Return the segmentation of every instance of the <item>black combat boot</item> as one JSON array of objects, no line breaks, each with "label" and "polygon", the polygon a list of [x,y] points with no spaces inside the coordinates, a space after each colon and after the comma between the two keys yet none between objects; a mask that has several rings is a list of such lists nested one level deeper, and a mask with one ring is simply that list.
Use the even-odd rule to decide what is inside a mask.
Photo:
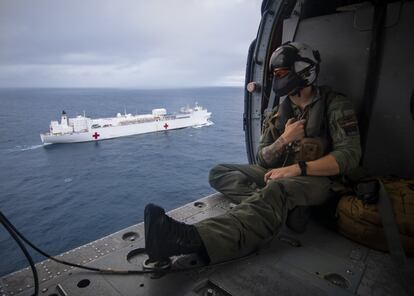
[{"label": "black combat boot", "polygon": [[208,256],[200,236],[195,226],[186,224],[182,222],[177,221],[166,215],[164,209],[153,204],[148,204],[145,209],[144,215],[145,237],[145,248],[151,262],[157,261],[162,262],[168,260],[170,256],[194,253],[198,253],[204,260],[208,260]]}]

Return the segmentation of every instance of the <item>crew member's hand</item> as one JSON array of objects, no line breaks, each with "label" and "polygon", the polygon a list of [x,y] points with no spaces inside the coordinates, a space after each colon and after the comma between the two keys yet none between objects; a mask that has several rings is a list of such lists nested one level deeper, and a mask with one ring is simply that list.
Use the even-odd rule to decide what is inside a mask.
[{"label": "crew member's hand", "polygon": [[290,143],[299,140],[303,139],[305,135],[305,129],[304,131],[306,121],[302,119],[302,120],[295,121],[295,118],[291,118],[286,122],[285,126],[285,130],[282,136],[287,143]]},{"label": "crew member's hand", "polygon": [[291,177],[298,176],[301,174],[301,170],[297,164],[296,164],[289,166],[280,168],[276,168],[269,171],[265,174],[264,179],[266,183],[271,180],[276,179],[287,177]]}]

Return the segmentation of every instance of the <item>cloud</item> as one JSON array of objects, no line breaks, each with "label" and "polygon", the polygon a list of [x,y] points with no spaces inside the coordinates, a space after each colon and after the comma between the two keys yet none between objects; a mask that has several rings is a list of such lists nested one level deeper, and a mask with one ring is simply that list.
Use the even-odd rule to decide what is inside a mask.
[{"label": "cloud", "polygon": [[249,43],[255,38],[260,18],[260,0],[154,0],[150,1],[136,0],[113,1],[103,0],[68,1],[42,0],[31,2],[21,0],[9,1],[0,1],[0,83],[0,87],[36,86],[47,87],[79,87],[170,87],[242,84],[244,77],[244,71]]}]

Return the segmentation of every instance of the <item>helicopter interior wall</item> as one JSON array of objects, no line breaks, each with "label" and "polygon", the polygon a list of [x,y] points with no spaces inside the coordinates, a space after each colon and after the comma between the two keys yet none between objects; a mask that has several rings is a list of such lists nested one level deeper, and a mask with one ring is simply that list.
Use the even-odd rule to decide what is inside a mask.
[{"label": "helicopter interior wall", "polygon": [[368,135],[367,152],[364,161],[364,166],[381,175],[393,175],[414,178],[414,123],[413,106],[414,86],[413,82],[414,74],[414,62],[412,56],[414,49],[414,36],[413,32],[414,24],[414,1],[402,3],[389,4],[388,15],[390,19],[384,31],[382,54],[375,105],[373,107],[370,127]]},{"label": "helicopter interior wall", "polygon": [[[399,20],[396,15],[399,11],[400,2],[388,4],[382,63],[380,68],[379,79],[374,108],[367,140],[367,146],[364,159],[364,166],[376,174],[407,176],[412,174],[414,163],[414,158],[411,153],[414,149],[414,127],[412,115],[410,111],[410,100],[413,91],[412,80],[414,76],[414,69],[406,66],[410,55],[414,51],[411,28],[414,27],[412,15],[414,8],[413,2],[406,3]],[[321,69],[318,81],[318,85],[329,85],[335,90],[347,95],[353,102],[360,121],[364,119],[360,116],[363,104],[366,78],[368,72],[369,52],[372,36],[372,31],[374,16],[374,8],[370,5],[365,5],[334,14],[305,19],[301,20],[297,26],[294,41],[304,42],[319,50],[322,58]],[[284,23],[284,32],[292,32],[292,26],[296,26],[295,19],[287,19]],[[393,101],[391,109],[390,102],[391,97]]]},{"label": "helicopter interior wall", "polygon": [[[329,85],[335,90],[345,94],[352,100],[357,110],[361,109],[364,90],[365,80],[368,68],[368,50],[371,38],[371,31],[365,28],[372,26],[365,23],[367,18],[372,21],[373,8],[364,8],[364,13],[353,11],[321,16],[302,20],[298,25],[294,41],[298,41],[306,43],[319,50],[322,59],[318,83],[320,85]],[[359,16],[364,17],[362,29],[354,25],[359,23]],[[289,26],[292,20],[286,20],[283,26]]]}]

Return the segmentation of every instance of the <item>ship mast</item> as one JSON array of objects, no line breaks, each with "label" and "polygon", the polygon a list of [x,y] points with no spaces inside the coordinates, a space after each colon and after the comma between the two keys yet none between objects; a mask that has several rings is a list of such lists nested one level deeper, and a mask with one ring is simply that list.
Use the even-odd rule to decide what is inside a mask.
[{"label": "ship mast", "polygon": [[61,125],[64,126],[68,126],[69,124],[67,115],[65,111],[63,109],[61,117]]}]

